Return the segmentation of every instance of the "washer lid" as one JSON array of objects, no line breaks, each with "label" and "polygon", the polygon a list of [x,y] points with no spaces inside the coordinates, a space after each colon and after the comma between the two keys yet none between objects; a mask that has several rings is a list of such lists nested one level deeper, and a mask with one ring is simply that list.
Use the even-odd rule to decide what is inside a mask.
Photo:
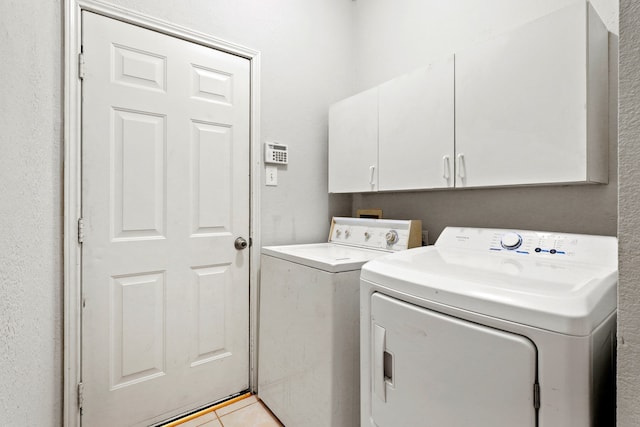
[{"label": "washer lid", "polygon": [[580,336],[589,335],[616,307],[617,269],[609,264],[601,265],[546,255],[534,256],[448,247],[429,246],[387,255],[364,265],[361,275],[362,279],[418,298],[518,323],[566,334]]},{"label": "washer lid", "polygon": [[262,248],[262,254],[271,256],[304,265],[332,273],[348,271],[359,270],[363,264],[373,259],[388,253],[384,251],[360,248],[331,243],[319,243],[317,244],[305,244],[282,246],[270,246]]}]

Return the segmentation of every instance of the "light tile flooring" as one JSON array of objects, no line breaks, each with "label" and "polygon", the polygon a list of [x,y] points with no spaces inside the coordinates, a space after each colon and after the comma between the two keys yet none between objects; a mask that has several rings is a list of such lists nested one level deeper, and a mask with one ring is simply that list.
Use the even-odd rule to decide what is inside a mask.
[{"label": "light tile flooring", "polygon": [[271,413],[255,395],[251,396],[228,405],[181,424],[177,427],[284,427]]}]

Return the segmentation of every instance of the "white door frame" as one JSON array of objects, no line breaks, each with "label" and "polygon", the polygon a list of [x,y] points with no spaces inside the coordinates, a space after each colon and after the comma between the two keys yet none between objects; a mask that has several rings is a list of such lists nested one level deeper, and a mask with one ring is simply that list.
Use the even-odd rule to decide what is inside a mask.
[{"label": "white door frame", "polygon": [[250,117],[250,184],[250,237],[253,243],[250,249],[250,285],[249,378],[250,388],[254,391],[257,384],[257,340],[258,276],[260,240],[260,179],[261,175],[260,116],[260,52],[164,21],[98,0],[65,0],[65,60],[64,121],[64,321],[64,351],[63,374],[64,384],[63,425],[67,427],[80,426],[80,417],[81,341],[81,246],[78,242],[79,235],[78,220],[81,215],[81,113],[82,105],[79,55],[81,51],[81,11],[89,11],[124,22],[246,58],[250,61],[251,84]]}]

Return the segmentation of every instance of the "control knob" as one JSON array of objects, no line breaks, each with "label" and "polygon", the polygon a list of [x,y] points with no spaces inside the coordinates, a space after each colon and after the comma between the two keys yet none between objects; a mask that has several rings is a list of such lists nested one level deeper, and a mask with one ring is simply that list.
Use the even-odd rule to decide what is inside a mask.
[{"label": "control knob", "polygon": [[520,247],[523,243],[522,238],[518,233],[510,232],[503,235],[501,239],[501,246],[505,249],[510,250],[514,250]]},{"label": "control knob", "polygon": [[397,231],[393,230],[389,230],[385,235],[385,237],[387,244],[392,245],[398,242],[399,239]]}]

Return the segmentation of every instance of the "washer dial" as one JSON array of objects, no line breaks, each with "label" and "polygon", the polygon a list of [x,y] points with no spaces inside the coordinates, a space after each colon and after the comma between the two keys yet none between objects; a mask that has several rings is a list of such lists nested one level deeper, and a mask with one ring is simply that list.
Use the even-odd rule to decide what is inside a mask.
[{"label": "washer dial", "polygon": [[392,245],[398,242],[399,239],[397,231],[393,230],[389,230],[385,235],[385,239],[387,243],[387,244]]},{"label": "washer dial", "polygon": [[510,232],[503,235],[501,239],[501,246],[505,249],[510,250],[514,250],[518,248],[522,245],[523,241],[521,236],[517,233],[513,232]]}]

